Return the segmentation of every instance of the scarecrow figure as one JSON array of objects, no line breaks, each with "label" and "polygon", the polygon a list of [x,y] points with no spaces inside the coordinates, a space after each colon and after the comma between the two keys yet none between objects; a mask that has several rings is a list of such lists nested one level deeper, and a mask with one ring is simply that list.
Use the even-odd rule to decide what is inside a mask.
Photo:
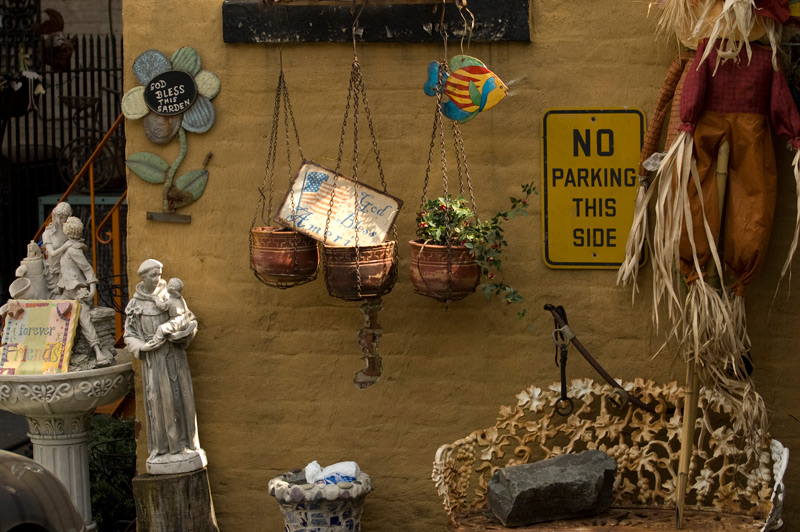
[{"label": "scarecrow figure", "polygon": [[[755,391],[749,378],[749,340],[745,326],[744,297],[747,285],[752,282],[763,266],[773,221],[776,198],[777,173],[770,121],[780,135],[789,139],[794,150],[800,149],[800,120],[777,56],[783,24],[790,19],[786,0],[668,0],[660,24],[664,29],[692,28],[686,35],[697,42],[697,52],[686,73],[680,103],[680,123],[675,140],[659,164],[653,185],[640,191],[626,255],[617,280],[624,283],[635,280],[640,251],[647,231],[647,204],[657,194],[652,251],[655,308],[665,301],[672,326],[668,337],[677,339],[683,358],[697,364],[701,381],[734,399],[754,438],[765,438],[766,416],[763,400]],[[783,272],[787,272],[797,240],[797,231]],[[682,280],[673,275],[673,266],[679,265]],[[797,155],[794,162],[796,179],[800,185]],[[683,281],[689,288],[685,298],[680,295]]]}]

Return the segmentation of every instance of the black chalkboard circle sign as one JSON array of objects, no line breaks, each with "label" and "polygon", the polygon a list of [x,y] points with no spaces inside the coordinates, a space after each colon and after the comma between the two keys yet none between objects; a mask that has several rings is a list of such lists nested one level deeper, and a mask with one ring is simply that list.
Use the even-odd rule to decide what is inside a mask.
[{"label": "black chalkboard circle sign", "polygon": [[194,79],[189,73],[179,70],[171,70],[162,73],[153,78],[145,87],[144,96],[145,102],[149,109],[158,115],[171,116],[185,112],[194,102],[197,96],[197,89]]}]

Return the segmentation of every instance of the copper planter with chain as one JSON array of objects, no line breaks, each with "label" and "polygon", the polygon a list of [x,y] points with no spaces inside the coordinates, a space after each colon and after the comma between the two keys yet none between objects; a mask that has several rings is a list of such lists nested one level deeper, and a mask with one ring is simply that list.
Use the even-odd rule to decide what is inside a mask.
[{"label": "copper planter with chain", "polygon": [[468,248],[459,245],[449,246],[429,244],[419,240],[410,241],[411,280],[416,293],[444,302],[460,300],[474,293],[479,282],[481,274],[480,266],[471,254]]},{"label": "copper planter with chain", "polygon": [[396,241],[389,241],[380,244],[356,247],[323,246],[325,280],[328,291],[331,296],[350,301],[357,301],[380,297],[391,291],[397,279],[397,258]]},{"label": "copper planter with chain", "polygon": [[294,198],[292,190],[292,155],[290,131],[293,135],[297,153],[301,161],[304,159],[299,136],[289,96],[283,68],[282,46],[279,51],[281,68],[279,73],[274,102],[272,126],[269,138],[263,183],[259,189],[258,203],[250,230],[250,267],[256,278],[268,286],[284,289],[300,285],[314,280],[317,275],[319,263],[319,254],[317,242],[291,228],[268,226],[272,218],[272,202],[275,189],[274,177],[278,150],[278,140],[282,121],[284,126],[285,138],[286,169],[289,179],[289,191],[288,196],[294,209]]},{"label": "copper planter with chain", "polygon": [[316,278],[319,260],[319,255],[316,241],[304,235],[288,229],[268,226],[251,228],[251,266],[258,278],[268,285],[282,288],[286,288],[312,281]]}]

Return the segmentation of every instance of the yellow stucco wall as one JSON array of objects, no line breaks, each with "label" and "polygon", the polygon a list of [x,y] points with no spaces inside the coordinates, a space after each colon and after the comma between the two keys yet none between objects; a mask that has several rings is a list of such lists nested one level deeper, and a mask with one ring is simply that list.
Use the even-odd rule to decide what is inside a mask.
[{"label": "yellow stucco wall", "polygon": [[[364,321],[358,305],[328,297],[323,280],[282,292],[259,284],[248,268],[248,234],[264,172],[278,62],[277,46],[223,44],[221,1],[128,0],[123,3],[126,89],[138,85],[129,68],[137,54],[152,47],[169,54],[181,46],[193,46],[222,82],[222,91],[214,101],[217,122],[207,134],[189,134],[189,151],[182,170],[198,167],[207,151],[214,152],[206,195],[182,212],[193,216],[189,225],[148,222],[144,213],[160,210],[160,187],[145,183],[129,172],[128,271],[133,286],[140,261],[152,257],[165,263],[164,277],[182,277],[188,303],[200,321],[200,332],[189,350],[201,442],[209,457],[209,476],[220,528],[227,531],[279,530],[283,526],[277,504],[266,492],[270,477],[315,459],[323,464],[352,459],[373,477],[374,489],[364,508],[364,529],[381,532],[442,530],[447,522],[429,475],[436,447],[494,423],[498,409],[529,384],[548,385],[560,377],[553,363],[552,320],[541,308],[546,302],[564,305],[581,340],[617,378],[683,379],[684,368],[666,356],[650,359],[661,340],[651,323],[648,272],[641,279],[642,292],[632,307],[630,291],[614,286],[614,271],[550,270],[542,263],[540,196],[533,203],[530,217],[512,220],[506,227],[510,246],[504,265],[507,279],[525,295],[536,329],[528,332],[511,309],[477,295],[446,307],[412,292],[406,241],[413,238],[414,211],[421,195],[434,103],[421,92],[427,62],[441,57],[440,45],[365,44],[358,49],[390,193],[407,201],[399,217],[400,277],[381,314],[384,335],[379,350],[384,358],[384,379],[364,392],[353,387],[352,376],[362,365],[356,336]],[[649,114],[675,49],[655,40],[644,0],[531,0],[532,43],[472,44],[469,53],[481,58],[511,86],[511,95],[494,109],[463,127],[477,204],[481,213],[496,213],[521,184],[533,180],[541,191],[541,119],[553,107],[637,107]],[[749,294],[748,309],[757,384],[772,412],[772,433],[793,448],[800,438],[797,343],[798,291],[783,290],[772,305],[772,297],[794,224],[794,189],[787,172],[781,178],[778,212],[767,266]],[[349,44],[285,45],[284,64],[305,156],[325,166],[334,167],[352,57]],[[177,140],[162,149],[146,141],[140,122],[127,122],[128,153],[152,151],[171,161],[177,156]],[[793,462],[789,470],[786,518],[795,523],[800,515],[794,507],[800,476]],[[362,179],[378,185],[374,162],[364,144]],[[571,377],[595,376],[576,352],[570,366]],[[139,439],[140,471],[147,442]],[[781,150],[779,164],[787,169],[790,157]],[[278,196],[285,190],[284,173],[279,173]]]}]

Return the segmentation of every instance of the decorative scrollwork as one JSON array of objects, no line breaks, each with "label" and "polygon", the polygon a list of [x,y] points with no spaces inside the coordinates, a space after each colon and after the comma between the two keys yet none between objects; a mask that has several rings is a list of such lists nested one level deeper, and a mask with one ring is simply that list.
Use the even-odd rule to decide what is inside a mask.
[{"label": "decorative scrollwork", "polygon": [[40,10],[40,0],[0,0],[0,16],[3,20],[2,28],[0,26],[0,34],[5,33],[30,31],[32,27],[37,21]]},{"label": "decorative scrollwork", "polygon": [[6,402],[10,401],[11,393],[12,389],[10,385],[4,384],[5,385],[0,385],[0,402]]},{"label": "decorative scrollwork", "polygon": [[66,436],[74,436],[82,433],[87,434],[91,426],[91,418],[92,414],[90,413],[79,413],[67,415],[49,416],[27,416],[31,436],[41,438],[46,440]]},{"label": "decorative scrollwork", "polygon": [[86,396],[100,398],[106,396],[120,384],[124,379],[124,375],[119,375],[113,379],[109,378],[103,379],[98,379],[91,382],[89,381],[81,381],[78,385],[79,390],[88,395]]},{"label": "decorative scrollwork", "polygon": [[36,436],[49,435],[63,435],[65,432],[65,420],[61,418],[35,418],[29,417],[28,420],[31,434]]},{"label": "decorative scrollwork", "polygon": [[25,384],[19,384],[18,389],[21,394],[33,402],[49,403],[57,401],[67,396],[71,389],[70,383],[62,383],[58,385],[52,384],[31,385]]},{"label": "decorative scrollwork", "polygon": [[[614,505],[618,507],[674,507],[676,498],[684,390],[675,382],[663,385],[642,379],[622,384],[625,390],[656,406],[654,414],[630,405],[619,409],[608,398],[612,387],[588,379],[572,380],[568,392],[575,402],[575,410],[567,418],[557,415],[554,407],[561,395],[560,382],[545,389],[533,385],[516,395],[517,404],[501,407],[496,426],[474,432],[465,438],[438,448],[431,475],[452,524],[484,507],[487,499],[488,483],[498,468],[540,460],[566,453],[576,453],[588,449],[602,450],[616,460],[618,467],[614,490]],[[765,448],[752,448],[723,396],[701,388],[694,449],[688,479],[687,507],[708,508],[765,520],[773,508],[773,470],[768,438]]]}]

